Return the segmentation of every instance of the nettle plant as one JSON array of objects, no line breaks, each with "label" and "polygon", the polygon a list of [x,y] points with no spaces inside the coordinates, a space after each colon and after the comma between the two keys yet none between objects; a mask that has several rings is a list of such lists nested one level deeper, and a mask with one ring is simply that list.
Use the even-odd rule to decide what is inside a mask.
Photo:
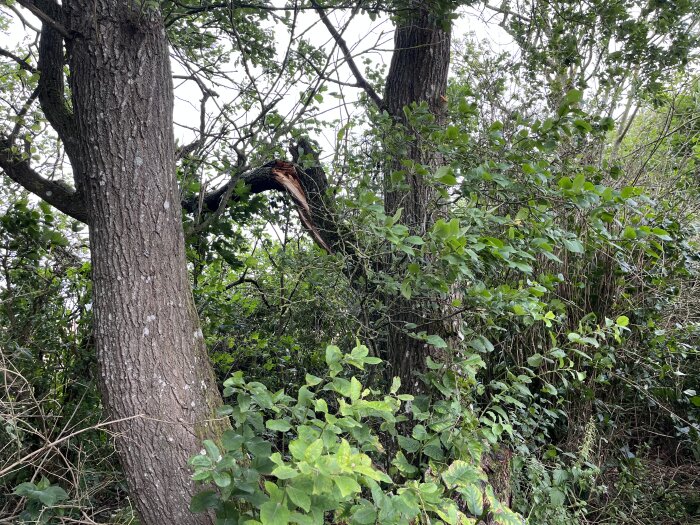
[{"label": "nettle plant", "polygon": [[[430,404],[427,399],[399,393],[401,381],[395,378],[388,393],[366,388],[357,377],[345,373],[354,368],[365,373],[365,365],[379,365],[380,359],[370,356],[367,347],[359,344],[347,355],[335,346],[327,346],[325,357],[328,371],[323,378],[307,374],[305,383],[292,398],[283,391],[271,392],[260,382],[245,382],[242,372],[237,372],[224,382],[224,396],[235,399],[235,404],[222,406],[220,416],[230,415],[233,428],[224,434],[219,444],[206,440],[202,452],[189,460],[195,471],[193,478],[207,486],[192,499],[191,508],[194,512],[215,511],[218,524],[265,525],[342,523],[351,524],[475,524],[488,514],[495,523],[506,525],[522,524],[524,520],[498,501],[479,462],[486,446],[476,426],[477,418],[464,416],[470,412],[460,401],[457,390],[447,391],[445,397]],[[461,363],[468,379],[480,359],[469,359]]]}]

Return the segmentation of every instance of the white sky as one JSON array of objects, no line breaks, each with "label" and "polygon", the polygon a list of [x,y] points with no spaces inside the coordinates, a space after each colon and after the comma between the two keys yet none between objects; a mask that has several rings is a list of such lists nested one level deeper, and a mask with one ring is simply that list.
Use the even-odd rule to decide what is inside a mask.
[{"label": "white sky", "polygon": [[[353,53],[360,53],[356,63],[360,64],[365,57],[371,58],[374,63],[383,63],[388,66],[393,45],[393,26],[387,18],[383,17],[372,22],[367,15],[357,15],[343,35]],[[459,39],[469,32],[473,32],[479,40],[487,40],[495,50],[515,50],[515,46],[509,36],[494,22],[488,25],[479,19],[479,11],[470,7],[468,12],[464,10],[461,18],[456,22],[453,32],[453,39]],[[199,89],[191,82],[176,82],[175,122],[190,124],[199,121]],[[312,11],[306,11],[299,15],[299,31],[309,28],[305,35],[313,45],[327,47],[331,40],[330,34],[320,22],[318,15]],[[26,32],[19,20],[15,17],[10,27],[8,42],[2,45],[11,50],[27,38],[34,39],[33,31]],[[321,111],[327,111],[329,119],[346,117],[341,108],[334,109],[337,104],[337,100],[327,97],[328,101],[321,107]],[[329,18],[337,23],[338,28],[342,27],[347,19],[347,9],[329,12]],[[353,88],[336,86],[329,84],[329,91],[340,91],[352,101],[357,97],[357,90]],[[280,25],[275,29],[282,53],[288,38],[287,29]],[[341,67],[338,78],[352,84],[354,80],[347,67]],[[182,142],[192,137],[192,133],[176,125],[176,135]],[[26,20],[36,27],[40,27],[40,22],[28,12],[22,10]],[[177,64],[173,63],[174,74],[186,73]],[[284,1],[275,1],[273,5],[284,7]],[[292,99],[285,102],[289,108],[296,100]],[[377,48],[368,53],[363,52],[378,44]]]}]

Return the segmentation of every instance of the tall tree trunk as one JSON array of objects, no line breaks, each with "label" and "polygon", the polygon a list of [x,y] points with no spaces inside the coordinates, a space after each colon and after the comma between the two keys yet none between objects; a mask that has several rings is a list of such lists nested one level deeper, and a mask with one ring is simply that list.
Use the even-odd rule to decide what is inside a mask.
[{"label": "tall tree trunk", "polygon": [[[413,103],[426,102],[437,126],[444,124],[446,112],[446,92],[450,53],[450,28],[449,13],[436,2],[410,1],[408,10],[400,15],[395,32],[395,48],[386,82],[384,101],[386,108],[405,132],[407,139],[396,146],[397,151],[389,152],[393,159],[389,164],[385,180],[385,213],[393,216],[399,208],[403,209],[401,220],[409,229],[412,235],[424,235],[431,227],[440,211],[436,206],[436,193],[433,185],[419,173],[403,168],[401,159],[409,159],[434,171],[443,160],[435,150],[424,145],[419,131],[412,128],[405,116],[403,108]],[[423,342],[411,337],[405,327],[407,322],[423,326],[426,313],[426,306],[400,297],[387,297],[388,316],[390,321],[387,345],[387,359],[390,365],[389,374],[400,377],[406,391],[418,391],[422,388],[416,376],[425,370],[425,359],[432,349]],[[403,183],[409,187],[397,187],[391,183],[391,171],[406,170]]]},{"label": "tall tree trunk", "polygon": [[[450,56],[450,25],[445,3],[438,0],[426,2],[411,1],[412,9],[399,20],[395,33],[395,48],[386,82],[384,104],[399,125],[405,128],[408,139],[403,145],[403,150],[389,152],[393,159],[389,166],[390,171],[403,170],[407,172],[404,182],[408,187],[392,188],[390,172],[385,175],[385,212],[390,216],[403,207],[402,221],[414,235],[424,235],[444,212],[437,203],[435,186],[419,174],[405,169],[401,164],[401,159],[407,159],[424,166],[433,174],[443,160],[436,148],[423,145],[420,132],[412,129],[402,109],[414,102],[426,102],[435,120],[435,127],[445,125],[447,80]],[[406,323],[412,323],[441,336],[450,343],[457,341],[455,326],[460,320],[453,316],[452,321],[430,322],[430,318],[441,318],[441,305],[391,296],[386,301],[390,323],[388,332],[387,359],[390,364],[389,374],[400,376],[404,391],[419,393],[424,389],[417,376],[426,371],[426,357],[436,357],[436,350],[425,343],[410,336],[405,327]],[[510,503],[510,450],[504,449],[487,457],[489,479],[501,501]],[[494,523],[490,516],[487,523]]]},{"label": "tall tree trunk", "polygon": [[133,418],[117,424],[117,446],[132,498],[144,524],[209,524],[210,516],[190,514],[188,506],[193,490],[186,459],[198,450],[203,438],[216,436],[226,424],[212,420],[221,401],[208,358],[193,301],[187,270],[175,166],[172,113],[173,99],[168,48],[160,13],[145,2],[118,0],[67,0],[64,4],[67,28],[76,35],[68,44],[75,144],[72,161],[78,188],[82,188],[90,226],[96,342],[103,399],[109,416],[115,419]]}]

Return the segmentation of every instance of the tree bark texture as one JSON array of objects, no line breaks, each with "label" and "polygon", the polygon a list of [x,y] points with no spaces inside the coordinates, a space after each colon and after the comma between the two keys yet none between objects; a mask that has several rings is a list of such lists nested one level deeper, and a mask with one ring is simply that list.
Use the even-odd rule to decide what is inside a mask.
[{"label": "tree bark texture", "polygon": [[133,418],[115,425],[117,448],[135,506],[144,524],[210,524],[210,516],[190,514],[188,507],[193,488],[186,460],[200,448],[202,439],[216,436],[226,425],[215,420],[215,409],[221,402],[194,306],[186,265],[179,196],[176,179],[172,115],[173,99],[168,47],[159,12],[143,4],[121,0],[65,0],[65,25],[74,37],[68,43],[75,145],[71,160],[76,176],[76,185],[84,195],[90,228],[96,341],[102,397],[109,416],[114,419]]},{"label": "tree bark texture", "polygon": [[[393,159],[388,165],[385,180],[385,213],[393,215],[402,208],[401,222],[408,227],[412,235],[424,235],[431,227],[440,211],[436,204],[436,192],[432,183],[415,171],[403,167],[400,160],[408,159],[433,171],[440,165],[442,159],[432,148],[423,146],[420,132],[412,128],[404,113],[404,106],[425,102],[435,119],[435,126],[444,124],[446,113],[446,93],[450,54],[450,26],[445,9],[433,2],[414,1],[398,20],[394,38],[395,46],[386,82],[384,104],[404,134],[404,140],[393,146],[397,151],[390,152]],[[422,389],[416,375],[426,370],[425,361],[432,349],[425,343],[410,336],[405,328],[406,323],[413,323],[429,331],[435,327],[425,326],[426,305],[394,296],[386,298],[389,322],[386,356],[390,365],[389,376],[400,376],[405,391],[416,392]],[[391,172],[400,170],[406,171],[403,188],[391,184]]]}]

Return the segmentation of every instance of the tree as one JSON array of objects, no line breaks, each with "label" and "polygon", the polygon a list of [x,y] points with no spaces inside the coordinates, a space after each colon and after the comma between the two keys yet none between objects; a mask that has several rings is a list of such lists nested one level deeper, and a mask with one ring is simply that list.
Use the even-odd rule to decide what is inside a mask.
[{"label": "tree", "polygon": [[[423,236],[430,230],[441,212],[433,176],[442,163],[439,153],[423,144],[424,139],[419,131],[410,131],[412,125],[404,115],[404,107],[425,103],[434,119],[433,127],[444,126],[447,106],[446,94],[451,42],[451,9],[443,3],[416,2],[407,13],[400,15],[395,34],[395,49],[387,77],[385,92],[385,103],[388,111],[399,125],[408,129],[406,143],[399,146],[385,176],[385,213],[391,216],[402,210],[402,219],[412,235]],[[416,304],[400,296],[389,308],[391,312],[387,339],[386,357],[391,366],[389,374],[398,376],[411,392],[421,390],[419,375],[426,370],[425,361],[430,349],[426,342],[411,335],[406,324],[422,326],[439,335],[445,335],[445,327],[438,323],[426,321],[435,311],[434,305]],[[398,188],[391,174],[398,171],[406,171],[403,188]],[[416,167],[406,169],[403,164],[404,158],[416,163]]]},{"label": "tree", "polygon": [[[216,407],[221,403],[194,307],[185,259],[183,233],[175,168],[175,147],[172,128],[173,95],[168,48],[161,14],[155,5],[111,0],[97,2],[69,1],[60,5],[51,1],[21,2],[42,20],[38,94],[42,110],[63,143],[73,170],[75,190],[45,179],[31,169],[30,161],[14,148],[14,136],[3,136],[0,165],[8,176],[71,217],[89,224],[93,276],[95,336],[103,401],[118,433],[117,446],[134,502],[145,523],[208,523],[207,515],[194,516],[187,510],[193,487],[185,463],[204,438],[218,435],[226,424],[216,419]],[[66,50],[70,75],[70,101],[65,99],[63,65]]]},{"label": "tree", "polygon": [[[398,214],[412,236],[423,236],[429,231],[440,212],[437,193],[431,174],[440,167],[441,159],[439,154],[425,144],[425,132],[408,117],[404,109],[425,104],[433,127],[437,128],[444,124],[447,104],[446,93],[450,57],[451,27],[454,5],[450,2],[437,0],[429,2],[398,2],[395,17],[394,48],[386,80],[384,98],[380,97],[360,72],[345,42],[329,20],[323,8],[316,1],[312,2],[330,33],[343,52],[359,87],[365,91],[369,100],[390,118],[389,138],[385,146],[384,154],[391,159],[386,165],[384,175],[384,210],[389,217]],[[430,345],[410,332],[407,326],[425,326],[434,309],[431,304],[419,304],[390,292],[384,298],[388,329],[379,351],[389,364],[386,374],[388,380],[397,375],[409,391],[422,390],[419,375],[425,371],[425,358],[429,355]],[[428,328],[444,334],[444,327],[430,322]],[[396,261],[387,260],[383,262],[386,272]],[[414,164],[406,169],[406,161]]]}]

